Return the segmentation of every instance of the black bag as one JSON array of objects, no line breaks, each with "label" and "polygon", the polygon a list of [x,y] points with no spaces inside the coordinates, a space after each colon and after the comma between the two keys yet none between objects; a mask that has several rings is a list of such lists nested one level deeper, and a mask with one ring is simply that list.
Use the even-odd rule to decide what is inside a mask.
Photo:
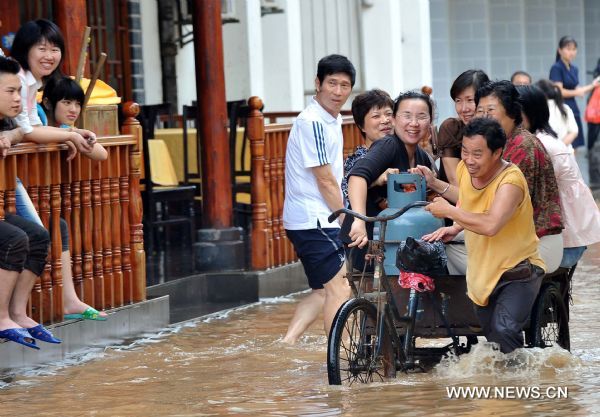
[{"label": "black bag", "polygon": [[501,280],[506,281],[511,281],[529,279],[532,275],[532,265],[527,258],[519,263],[514,267],[504,272],[501,276]]},{"label": "black bag", "polygon": [[428,242],[418,239],[418,240],[407,236],[406,240],[401,242],[396,255],[396,265],[400,270],[408,272],[414,272],[429,276],[438,275],[443,275],[447,274],[447,257],[444,245],[442,241]]}]

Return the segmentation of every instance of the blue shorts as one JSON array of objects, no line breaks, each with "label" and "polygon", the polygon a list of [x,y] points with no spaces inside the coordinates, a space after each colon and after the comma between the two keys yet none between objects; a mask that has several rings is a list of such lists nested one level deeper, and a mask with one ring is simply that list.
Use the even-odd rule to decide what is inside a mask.
[{"label": "blue shorts", "polygon": [[321,228],[319,227],[315,229],[301,230],[286,230],[287,236],[292,243],[299,258],[302,263],[309,285],[313,289],[322,289],[324,284],[330,281],[341,269],[345,261],[343,244],[339,238],[339,228]]}]

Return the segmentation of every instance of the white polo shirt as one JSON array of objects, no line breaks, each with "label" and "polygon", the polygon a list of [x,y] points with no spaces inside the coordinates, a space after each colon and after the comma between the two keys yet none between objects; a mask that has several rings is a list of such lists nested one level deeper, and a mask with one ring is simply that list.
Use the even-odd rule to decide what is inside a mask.
[{"label": "white polo shirt", "polygon": [[343,177],[343,153],[342,118],[340,114],[336,119],[322,107],[313,97],[310,103],[300,114],[294,123],[289,136],[286,151],[285,182],[285,197],[283,213],[283,220],[285,229],[294,230],[316,229],[318,221],[323,228],[339,228],[337,221],[329,223],[327,219],[331,212],[325,200],[319,191],[316,180],[311,168],[329,164],[339,186]]}]

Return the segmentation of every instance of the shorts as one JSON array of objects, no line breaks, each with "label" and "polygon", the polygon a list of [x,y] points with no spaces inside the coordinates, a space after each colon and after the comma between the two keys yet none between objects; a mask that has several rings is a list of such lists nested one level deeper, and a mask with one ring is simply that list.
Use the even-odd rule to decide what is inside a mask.
[{"label": "shorts", "polygon": [[341,269],[345,261],[343,244],[339,238],[339,228],[321,228],[319,225],[317,229],[299,230],[286,230],[287,236],[292,243],[299,258],[302,263],[309,285],[313,289],[322,289],[324,284],[330,281]]}]

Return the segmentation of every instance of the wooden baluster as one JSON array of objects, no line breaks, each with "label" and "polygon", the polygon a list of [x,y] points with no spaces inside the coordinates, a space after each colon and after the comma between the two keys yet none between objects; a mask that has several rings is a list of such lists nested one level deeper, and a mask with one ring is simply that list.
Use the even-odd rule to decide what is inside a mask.
[{"label": "wooden baluster", "polygon": [[119,182],[119,198],[121,210],[121,246],[123,277],[123,291],[125,303],[131,303],[133,299],[133,274],[131,262],[130,232],[129,225],[129,219],[128,215],[129,209],[129,147],[121,149],[120,158],[120,169],[121,167]]},{"label": "wooden baluster", "polygon": [[51,229],[51,263],[52,307],[51,314],[53,322],[61,322],[63,318],[63,291],[61,255],[62,251],[62,238],[60,230],[61,190],[61,156],[60,152],[56,151],[48,154],[50,158],[51,186],[50,184],[50,202],[51,216],[50,221],[53,226]]},{"label": "wooden baluster", "polygon": [[[35,153],[25,155],[26,165],[21,166],[17,166],[19,176],[26,190],[36,209],[39,214],[39,200],[40,154]],[[33,287],[28,310],[28,316],[39,322],[43,322],[42,313],[43,308],[42,295],[42,281],[41,276],[36,279]]]},{"label": "wooden baluster", "polygon": [[[44,152],[39,154],[39,161],[41,164],[40,173],[39,214],[45,229],[50,230],[50,216],[51,212],[50,199],[51,167],[50,156],[50,152]],[[42,314],[42,322],[51,322],[53,315],[53,294],[52,287],[51,262],[47,262],[41,277],[41,284],[43,305]]]},{"label": "wooden baluster", "polygon": [[262,100],[258,97],[254,96],[249,99],[250,111],[246,128],[251,146],[251,201],[252,205],[251,260],[251,265],[254,270],[265,270],[268,266],[268,233],[266,225],[267,210],[265,182],[264,178],[265,160],[264,150],[265,146],[264,118],[260,110],[263,105]]},{"label": "wooden baluster", "polygon": [[288,263],[285,245],[283,238],[284,231],[283,218],[283,208],[285,196],[285,188],[284,184],[285,172],[285,153],[286,149],[284,143],[288,134],[287,132],[281,132],[277,134],[276,143],[276,152],[277,156],[276,161],[276,176],[275,174],[277,195],[276,194],[277,204],[277,210],[275,214],[278,220],[276,234],[275,232],[276,242],[280,256],[280,264],[284,265]]},{"label": "wooden baluster", "polygon": [[142,222],[143,210],[139,184],[140,178],[140,154],[142,135],[142,130],[138,120],[134,118],[139,112],[139,106],[137,103],[129,102],[123,106],[123,112],[126,118],[123,124],[123,133],[132,135],[136,140],[136,144],[131,147],[129,155],[129,219],[131,242],[131,255],[133,277],[132,284],[133,302],[145,300],[146,296],[146,288],[145,255],[143,244],[143,229]]},{"label": "wooden baluster", "polygon": [[101,209],[102,213],[101,218],[102,242],[103,246],[102,257],[104,281],[105,303],[105,308],[110,308],[115,306],[114,293],[114,287],[112,251],[112,238],[111,227],[112,223],[111,214],[110,175],[110,161],[103,161],[99,163],[101,175],[100,185],[101,191]]},{"label": "wooden baluster", "polygon": [[95,281],[93,263],[93,234],[91,176],[92,178],[91,167],[91,162],[87,157],[77,156],[81,171],[81,225],[82,247],[83,285],[84,303],[91,305],[95,305]]},{"label": "wooden baluster", "polygon": [[[284,229],[283,234],[285,237],[287,258],[287,263],[295,262],[297,259],[295,250],[291,242],[287,237]],[[289,137],[289,135],[284,137],[283,146],[284,149],[287,149],[287,145]],[[285,190],[285,175],[283,175],[282,180],[283,187]],[[283,169],[285,172],[285,158],[283,161],[284,165]]]},{"label": "wooden baluster", "polygon": [[16,155],[11,155],[6,157],[6,180],[8,185],[11,185],[6,189],[4,198],[6,211],[9,213],[16,213],[16,191],[15,191],[18,160],[19,157]]},{"label": "wooden baluster", "polygon": [[123,277],[121,253],[121,213],[119,201],[120,189],[119,191],[120,169],[120,147],[112,147],[108,149],[109,155],[108,161],[111,167],[110,188],[111,231],[112,239],[112,266],[114,297],[114,306],[116,307],[124,305],[123,282]]},{"label": "wooden baluster", "polygon": [[92,183],[91,181],[92,199],[92,216],[93,214],[92,231],[93,259],[94,285],[94,304],[96,309],[105,309],[106,304],[105,283],[105,277],[103,273],[103,245],[102,222],[102,217],[100,175],[100,163],[97,161],[91,161]]},{"label": "wooden baluster", "polygon": [[73,281],[76,293],[81,300],[87,299],[85,295],[83,278],[82,237],[81,226],[82,222],[81,209],[81,185],[82,173],[81,169],[80,158],[76,158],[70,162],[71,167],[70,188],[72,199],[71,205],[72,209],[68,209],[71,213],[71,226],[69,230],[70,234],[70,242],[72,263]]},{"label": "wooden baluster", "polygon": [[27,166],[26,170],[27,172],[24,177],[19,176],[22,182],[26,178],[28,179],[27,182],[23,182],[23,184],[27,184],[26,187],[29,196],[35,208],[38,213],[40,212],[39,207],[39,194],[40,169],[39,154],[27,154]]},{"label": "wooden baluster", "polygon": [[267,132],[265,134],[265,167],[264,171],[266,191],[267,189],[266,198],[267,212],[266,225],[268,236],[267,246],[268,250],[269,260],[268,267],[278,266],[274,251],[273,238],[273,201],[272,196],[274,192],[273,187],[275,184],[273,176],[274,171],[273,160],[274,162],[273,153],[274,144],[273,141],[273,133]]}]

